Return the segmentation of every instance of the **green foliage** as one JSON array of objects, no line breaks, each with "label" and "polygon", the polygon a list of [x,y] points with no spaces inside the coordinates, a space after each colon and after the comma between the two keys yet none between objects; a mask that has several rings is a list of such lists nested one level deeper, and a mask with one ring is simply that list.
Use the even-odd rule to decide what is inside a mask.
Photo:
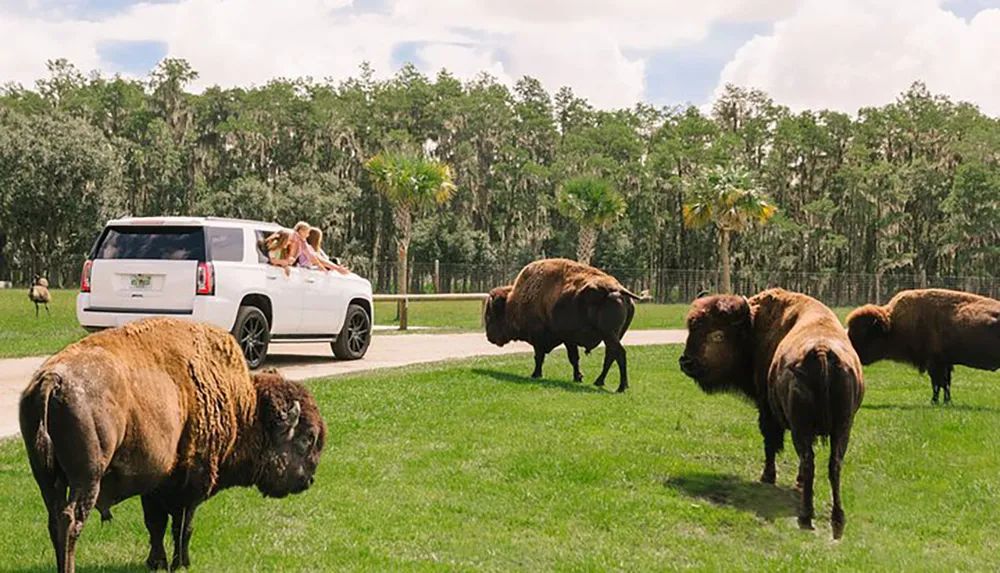
[{"label": "green foliage", "polygon": [[624,213],[626,206],[625,200],[620,196],[609,181],[593,177],[577,177],[564,182],[558,189],[556,199],[556,208],[560,213],[582,226],[593,227],[604,229],[611,225]]},{"label": "green foliage", "polygon": [[717,167],[698,179],[688,203],[684,207],[684,220],[689,227],[702,227],[710,223],[725,231],[736,233],[745,231],[753,222],[766,223],[776,212],[776,208],[765,199],[760,190],[753,185],[750,173],[742,169]]},{"label": "green foliage", "polygon": [[[111,216],[210,214],[273,219],[288,225],[301,218],[323,227],[332,253],[353,262],[398,260],[401,229],[415,241],[414,258],[457,264],[470,262],[518,265],[543,256],[593,256],[603,266],[650,278],[665,269],[710,269],[716,266],[718,227],[689,228],[683,210],[710,177],[748,177],[780,211],[775,223],[732,237],[732,264],[747,270],[886,276],[996,276],[1000,263],[993,205],[1000,205],[1000,123],[969,104],[949,100],[916,83],[890,105],[859,110],[856,117],[824,110],[792,112],[761,91],[728,86],[707,115],[694,107],[597,110],[566,87],[550,95],[535,78],[521,78],[511,89],[486,74],[464,83],[445,71],[429,78],[410,65],[380,80],[368,65],[343,83],[279,78],[257,87],[188,91],[198,72],[183,60],[165,59],[146,80],[82,73],[66,60],[49,61],[49,74],[30,89],[0,82],[0,278],[24,282],[47,264],[54,284],[75,283],[81,261],[103,220]],[[565,183],[582,174],[606,183],[625,204],[606,211],[615,228],[581,224],[586,208],[566,200]],[[42,239],[29,237],[27,227],[55,207],[56,215]],[[30,172],[23,154],[30,146],[44,168]],[[447,209],[435,208],[438,191],[450,195]],[[743,165],[746,173],[723,175],[731,165]],[[691,211],[702,223],[711,209]],[[414,150],[398,158],[384,150]],[[734,217],[738,227],[755,217]]]},{"label": "green foliage", "polygon": [[441,204],[447,201],[456,190],[449,167],[442,163],[417,156],[399,153],[383,152],[368,160],[365,166],[376,188],[396,207],[419,213],[436,204]]}]

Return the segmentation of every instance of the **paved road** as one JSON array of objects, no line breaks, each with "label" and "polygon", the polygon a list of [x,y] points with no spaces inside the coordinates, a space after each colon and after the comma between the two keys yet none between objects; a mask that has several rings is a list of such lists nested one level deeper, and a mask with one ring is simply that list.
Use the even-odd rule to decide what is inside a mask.
[{"label": "paved road", "polygon": [[[502,348],[489,344],[484,335],[478,332],[457,334],[416,334],[375,336],[365,358],[357,361],[338,361],[333,358],[329,344],[314,343],[276,344],[270,348],[267,366],[275,366],[288,378],[298,380],[331,376],[361,371],[485,355],[497,355],[531,351],[526,343],[512,343]],[[34,372],[44,361],[45,357],[0,360],[0,438],[18,434],[17,403],[20,394]],[[683,343],[686,337],[685,330],[635,330],[627,333],[623,343],[627,345],[641,345]]]}]

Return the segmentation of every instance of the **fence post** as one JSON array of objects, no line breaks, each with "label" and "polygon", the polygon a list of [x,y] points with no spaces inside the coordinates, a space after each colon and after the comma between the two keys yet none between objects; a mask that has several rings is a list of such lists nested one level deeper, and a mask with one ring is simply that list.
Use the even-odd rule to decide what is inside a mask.
[{"label": "fence post", "polygon": [[399,303],[399,330],[403,331],[407,330],[408,324],[408,299],[404,297]]},{"label": "fence post", "polygon": [[434,265],[434,293],[440,293],[440,281],[439,264],[439,260],[435,258]]},{"label": "fence post", "polygon": [[485,315],[486,307],[489,299],[490,298],[486,297],[482,300],[481,304],[480,321],[479,319],[480,328],[485,328]]}]

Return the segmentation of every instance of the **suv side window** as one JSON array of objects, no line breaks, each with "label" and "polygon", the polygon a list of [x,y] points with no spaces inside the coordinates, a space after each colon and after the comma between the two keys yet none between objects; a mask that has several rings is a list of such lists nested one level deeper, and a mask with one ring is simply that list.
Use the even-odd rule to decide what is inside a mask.
[{"label": "suv side window", "polygon": [[255,230],[255,242],[258,262],[262,264],[268,264],[270,259],[266,247],[261,243],[265,238],[271,235],[270,231],[263,230]]},{"label": "suv side window", "polygon": [[206,234],[208,245],[208,251],[213,261],[219,261],[242,262],[244,251],[243,229],[239,228],[213,227],[206,228]]}]

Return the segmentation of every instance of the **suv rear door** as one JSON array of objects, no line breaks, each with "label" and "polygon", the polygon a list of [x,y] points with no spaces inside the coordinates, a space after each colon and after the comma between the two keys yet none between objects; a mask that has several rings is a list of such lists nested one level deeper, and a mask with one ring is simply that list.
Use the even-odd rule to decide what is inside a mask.
[{"label": "suv rear door", "polygon": [[105,228],[92,256],[90,310],[164,314],[191,314],[194,306],[198,264],[206,261],[205,232],[202,226],[166,225],[116,225]]},{"label": "suv rear door", "polygon": [[271,333],[277,335],[288,335],[301,334],[304,301],[306,288],[304,280],[306,269],[298,268],[291,268],[288,276],[285,275],[284,269],[270,264],[268,256],[260,246],[260,241],[271,234],[271,230],[257,229],[255,233],[255,242],[257,246],[257,263],[263,267],[265,278],[265,288],[272,305],[272,316]]}]

